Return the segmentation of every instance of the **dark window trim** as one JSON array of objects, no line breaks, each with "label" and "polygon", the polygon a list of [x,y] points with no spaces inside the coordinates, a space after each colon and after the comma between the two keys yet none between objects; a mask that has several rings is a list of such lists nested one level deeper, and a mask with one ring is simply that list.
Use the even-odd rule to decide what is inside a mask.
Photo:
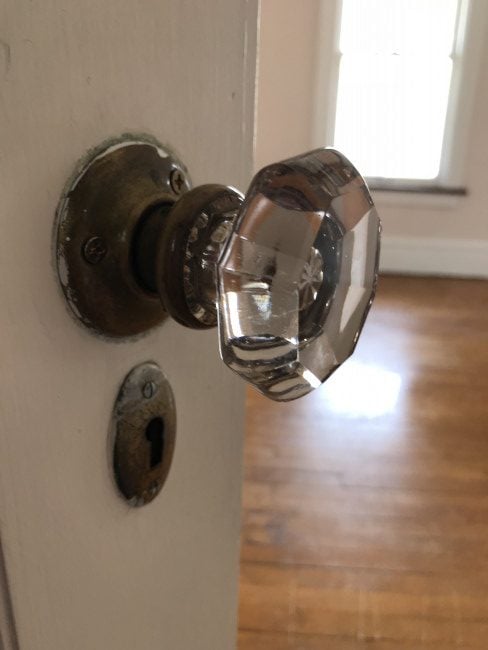
[{"label": "dark window trim", "polygon": [[420,194],[427,195],[462,196],[468,196],[468,189],[464,187],[448,187],[439,185],[424,183],[418,183],[407,181],[398,182],[394,180],[390,180],[371,178],[366,178],[367,183],[370,190],[375,191],[398,193]]}]

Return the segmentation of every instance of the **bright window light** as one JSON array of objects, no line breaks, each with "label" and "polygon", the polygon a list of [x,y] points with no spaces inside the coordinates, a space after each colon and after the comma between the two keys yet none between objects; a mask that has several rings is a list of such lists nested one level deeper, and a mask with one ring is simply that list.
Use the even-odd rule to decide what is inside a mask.
[{"label": "bright window light", "polygon": [[334,146],[346,153],[366,177],[424,180],[435,179],[439,176],[453,66],[453,55],[459,0],[342,0],[342,10],[339,47],[340,61],[334,134]]}]

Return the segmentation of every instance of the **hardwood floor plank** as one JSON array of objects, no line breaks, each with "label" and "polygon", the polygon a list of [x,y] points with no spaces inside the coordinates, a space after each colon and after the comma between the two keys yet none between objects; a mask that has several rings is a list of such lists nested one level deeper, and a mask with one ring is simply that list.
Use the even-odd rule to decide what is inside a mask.
[{"label": "hardwood floor plank", "polygon": [[319,635],[383,639],[394,641],[441,642],[464,641],[468,635],[475,638],[488,633],[488,621],[486,617],[486,596],[488,584],[488,574],[475,579],[458,575],[454,583],[451,577],[407,572],[370,571],[353,568],[286,567],[278,565],[255,565],[245,563],[242,570],[241,605],[241,624],[244,629]]},{"label": "hardwood floor plank", "polygon": [[[417,642],[387,641],[373,638],[355,639],[344,637],[334,637],[319,635],[301,635],[290,633],[266,633],[242,630],[239,635],[239,650],[375,650],[418,650],[419,646]],[[442,644],[442,650],[478,650],[479,646],[474,646],[464,643],[460,644],[447,642]],[[422,646],[423,650],[437,650],[440,644],[424,642]]]}]

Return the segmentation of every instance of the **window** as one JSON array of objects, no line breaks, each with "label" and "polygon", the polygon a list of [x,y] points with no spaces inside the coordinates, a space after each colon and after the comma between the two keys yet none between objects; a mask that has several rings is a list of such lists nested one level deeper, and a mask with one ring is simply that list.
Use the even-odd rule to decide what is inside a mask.
[{"label": "window", "polygon": [[346,154],[369,180],[372,186],[399,188],[420,187],[453,188],[461,182],[454,160],[460,140],[456,135],[462,89],[461,79],[465,55],[464,49],[469,0],[338,0],[339,13],[332,92],[327,93],[335,99],[328,131],[328,141]]}]

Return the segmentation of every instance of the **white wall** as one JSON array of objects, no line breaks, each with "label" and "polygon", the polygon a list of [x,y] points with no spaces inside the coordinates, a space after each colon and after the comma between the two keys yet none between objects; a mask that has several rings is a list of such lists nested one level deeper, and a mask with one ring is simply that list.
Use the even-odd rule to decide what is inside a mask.
[{"label": "white wall", "polygon": [[260,44],[259,48],[256,153],[255,160],[257,168],[311,147],[313,143],[311,117],[313,113],[315,70],[315,32],[320,0],[261,0]]},{"label": "white wall", "polygon": [[[468,193],[467,197],[444,197],[387,193],[377,193],[375,198],[384,226],[382,265],[383,269],[401,272],[451,274],[488,277],[488,77],[483,62],[488,60],[488,23],[478,26],[485,31],[484,43],[478,68],[472,71],[475,76],[474,95],[472,113],[468,118],[468,142],[465,166],[465,176]],[[313,147],[329,144],[314,139],[314,114],[319,38],[332,38],[334,26],[334,1],[322,0],[324,13],[320,14],[321,0],[262,0],[258,87],[256,152],[257,167]],[[323,26],[319,32],[319,18]]]}]

